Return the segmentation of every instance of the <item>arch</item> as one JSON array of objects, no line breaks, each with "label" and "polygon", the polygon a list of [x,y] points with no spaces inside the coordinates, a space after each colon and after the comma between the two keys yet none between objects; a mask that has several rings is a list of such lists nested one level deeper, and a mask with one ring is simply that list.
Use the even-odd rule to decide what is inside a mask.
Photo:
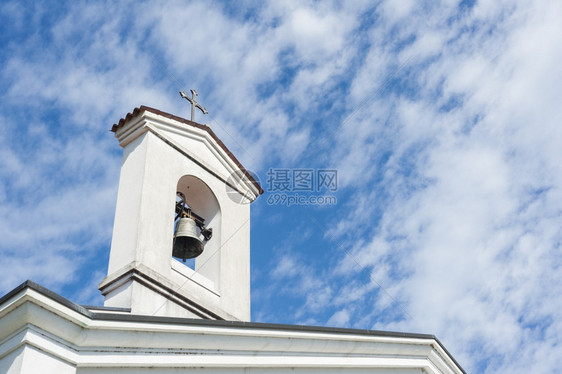
[{"label": "arch", "polygon": [[184,175],[179,180],[177,186],[177,191],[182,192],[186,197],[186,202],[193,211],[205,219],[206,226],[218,215],[220,215],[220,207],[217,198],[207,184],[197,177],[192,175]]},{"label": "arch", "polygon": [[212,238],[206,243],[202,254],[194,259],[194,271],[212,281],[217,288],[219,284],[220,265],[221,227],[221,209],[217,198],[209,186],[199,178],[193,175],[184,175],[178,181],[177,186],[177,190],[185,195],[187,204],[191,208],[193,212],[202,217],[205,221],[205,226],[213,230]]}]

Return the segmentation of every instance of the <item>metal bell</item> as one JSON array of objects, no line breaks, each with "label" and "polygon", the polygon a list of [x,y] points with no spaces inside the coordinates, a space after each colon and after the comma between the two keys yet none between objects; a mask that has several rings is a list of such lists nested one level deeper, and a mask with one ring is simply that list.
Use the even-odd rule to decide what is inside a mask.
[{"label": "metal bell", "polygon": [[197,229],[195,221],[192,219],[187,217],[183,217],[177,222],[174,238],[173,251],[172,256],[181,259],[185,262],[188,259],[198,257],[203,251],[203,245],[202,241],[197,233]]}]

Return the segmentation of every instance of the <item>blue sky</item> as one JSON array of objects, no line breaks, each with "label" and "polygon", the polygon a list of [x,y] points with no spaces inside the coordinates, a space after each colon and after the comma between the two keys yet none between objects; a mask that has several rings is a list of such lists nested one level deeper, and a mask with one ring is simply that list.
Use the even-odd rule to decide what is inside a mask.
[{"label": "blue sky", "polygon": [[[0,294],[30,278],[74,301],[87,304],[102,304],[97,285],[106,272],[122,151],[108,129],[128,112],[143,104],[188,118],[189,104],[177,94],[195,87],[210,115],[196,119],[209,125],[247,168],[258,174],[266,191],[252,206],[252,312],[254,321],[434,333],[469,373],[555,373],[562,364],[562,273],[561,269],[562,161],[562,3],[553,1],[422,1],[310,2],[306,1],[221,3],[192,1],[162,2],[22,2],[4,0],[0,5],[0,126]],[[268,170],[337,170],[337,191],[298,192],[305,198],[335,196],[337,204],[298,205],[276,204]],[[283,191],[288,198],[298,191]]]}]

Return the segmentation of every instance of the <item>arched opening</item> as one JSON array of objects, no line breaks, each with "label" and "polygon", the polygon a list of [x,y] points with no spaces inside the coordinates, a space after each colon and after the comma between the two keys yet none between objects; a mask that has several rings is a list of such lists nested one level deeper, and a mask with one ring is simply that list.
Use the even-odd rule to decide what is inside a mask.
[{"label": "arched opening", "polygon": [[[215,285],[219,284],[220,255],[221,233],[221,210],[217,199],[212,191],[207,184],[200,179],[192,175],[184,175],[179,180],[177,186],[177,191],[184,195],[187,205],[193,213],[203,220],[205,228],[213,230],[211,239],[205,242],[203,252],[197,257],[192,259],[188,259],[184,264],[192,269],[197,273],[212,281]],[[197,234],[201,234],[200,229],[197,227]]]}]

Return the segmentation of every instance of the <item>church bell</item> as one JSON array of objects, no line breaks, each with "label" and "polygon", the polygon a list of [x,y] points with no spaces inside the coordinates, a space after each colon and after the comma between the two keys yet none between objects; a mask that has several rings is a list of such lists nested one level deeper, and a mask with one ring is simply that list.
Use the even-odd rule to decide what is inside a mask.
[{"label": "church bell", "polygon": [[174,242],[172,256],[181,259],[185,262],[188,259],[198,257],[203,251],[203,243],[197,232],[196,222],[191,217],[183,217],[178,220],[174,236]]}]

